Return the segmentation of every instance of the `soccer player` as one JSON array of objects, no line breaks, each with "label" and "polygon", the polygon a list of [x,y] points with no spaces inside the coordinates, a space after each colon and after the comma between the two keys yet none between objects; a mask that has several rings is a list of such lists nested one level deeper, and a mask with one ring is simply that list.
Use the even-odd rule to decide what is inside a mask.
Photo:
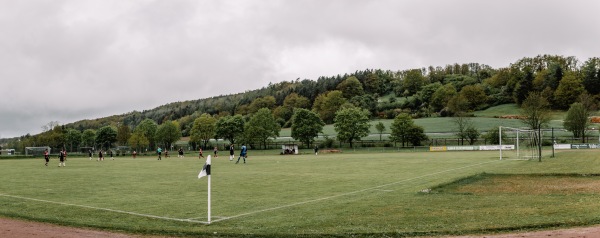
[{"label": "soccer player", "polygon": [[218,157],[217,152],[218,154],[218,149],[216,145],[214,148],[214,150],[213,148],[215,158],[217,158]]},{"label": "soccer player", "polygon": [[114,160],[113,154],[112,150],[109,150],[109,155],[112,161],[113,160]]},{"label": "soccer player", "polygon": [[99,156],[97,160],[98,161],[103,161],[104,159],[102,149],[100,149],[99,152]]},{"label": "soccer player", "polygon": [[182,148],[179,148],[178,153],[178,157],[180,158],[184,158],[184,153]]},{"label": "soccer player", "polygon": [[231,143],[229,148],[230,156],[229,160],[232,161],[234,158],[234,145],[232,144]]},{"label": "soccer player", "polygon": [[88,150],[88,154],[90,162],[92,159],[92,154],[91,150]]},{"label": "soccer player", "polygon": [[199,153],[199,159],[201,158],[205,158],[203,156],[203,151],[201,147],[200,146]]},{"label": "soccer player", "polygon": [[157,152],[158,156],[158,160],[162,160],[161,156],[162,154],[162,149],[159,147],[158,146]]},{"label": "soccer player", "polygon": [[133,159],[135,159],[137,155],[137,152],[134,150],[132,154],[133,155]]},{"label": "soccer player", "polygon": [[319,149],[317,145],[315,145],[314,151],[315,155],[318,155],[318,151]]},{"label": "soccer player", "polygon": [[45,166],[48,166],[49,160],[49,154],[48,149],[45,149],[44,154],[45,162],[46,160]]},{"label": "soccer player", "polygon": [[59,156],[59,160],[60,160],[58,168],[59,167],[66,167],[65,163],[66,155],[65,149],[64,148],[60,151]]},{"label": "soccer player", "polygon": [[245,144],[242,144],[240,155],[240,156],[236,162],[236,164],[239,163],[240,158],[243,158],[244,159],[244,163],[246,163],[247,153],[247,146],[246,148]]}]

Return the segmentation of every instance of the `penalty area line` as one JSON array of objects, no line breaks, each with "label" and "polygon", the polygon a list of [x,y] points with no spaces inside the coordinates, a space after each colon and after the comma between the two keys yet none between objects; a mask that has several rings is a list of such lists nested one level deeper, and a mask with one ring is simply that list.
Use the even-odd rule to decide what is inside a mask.
[{"label": "penalty area line", "polygon": [[[411,181],[414,180],[430,176],[432,176],[457,170],[460,170],[468,168],[496,162],[498,162],[501,160],[494,160],[492,161],[484,162],[461,167],[457,168],[449,169],[429,174],[419,176],[398,181],[390,183],[368,188],[363,189],[340,194],[330,196],[321,198],[314,199],[276,207],[270,208],[249,212],[223,218],[212,221],[214,223],[222,221],[255,214],[270,211],[302,205],[310,203],[322,201],[336,198],[355,194],[374,190],[378,190],[387,191],[381,188],[389,186]],[[196,217],[191,219],[197,219]]]},{"label": "penalty area line", "polygon": [[193,219],[184,219],[165,217],[153,215],[145,214],[138,213],[119,210],[106,208],[102,208],[84,205],[73,204],[53,201],[46,200],[26,197],[3,194],[0,193],[0,196],[19,199],[34,201],[38,202],[49,203],[67,206],[71,206],[84,208],[112,212],[125,214],[145,217],[157,219],[187,222],[205,224],[211,224],[204,221],[200,221]]}]

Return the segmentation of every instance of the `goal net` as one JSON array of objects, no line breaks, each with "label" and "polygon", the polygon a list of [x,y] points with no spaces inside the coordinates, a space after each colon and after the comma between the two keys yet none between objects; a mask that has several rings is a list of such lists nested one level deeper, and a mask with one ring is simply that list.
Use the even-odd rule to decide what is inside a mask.
[{"label": "goal net", "polygon": [[49,154],[50,152],[51,154],[51,148],[47,146],[43,147],[25,147],[25,155],[28,156],[38,156],[43,155],[45,150],[47,149]]},{"label": "goal net", "polygon": [[500,160],[521,160],[540,159],[541,148],[539,132],[535,130],[505,127],[500,127],[499,131],[500,151]]}]

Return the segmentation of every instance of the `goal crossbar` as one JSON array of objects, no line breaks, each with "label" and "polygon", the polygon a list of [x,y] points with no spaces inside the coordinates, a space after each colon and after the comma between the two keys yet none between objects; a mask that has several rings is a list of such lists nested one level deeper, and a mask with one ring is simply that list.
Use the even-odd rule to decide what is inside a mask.
[{"label": "goal crossbar", "polygon": [[48,153],[51,153],[51,148],[48,146],[44,146],[40,147],[25,147],[25,154],[26,156],[31,155],[37,155],[44,154],[42,153],[46,150],[48,150]]}]

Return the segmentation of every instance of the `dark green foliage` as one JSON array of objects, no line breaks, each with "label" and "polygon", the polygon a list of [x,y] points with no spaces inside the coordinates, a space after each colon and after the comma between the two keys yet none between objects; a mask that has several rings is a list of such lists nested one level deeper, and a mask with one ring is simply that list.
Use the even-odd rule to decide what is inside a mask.
[{"label": "dark green foliage", "polygon": [[325,124],[318,116],[317,114],[309,110],[300,108],[296,110],[292,119],[291,132],[291,136],[296,140],[303,142],[308,148],[318,135],[320,133],[321,133]]},{"label": "dark green foliage", "polygon": [[349,143],[351,148],[353,145],[353,141],[359,140],[363,137],[367,136],[369,133],[370,124],[369,123],[369,113],[367,110],[358,108],[346,108],[342,109],[336,113],[335,120],[334,128],[337,133],[337,137],[340,141]]},{"label": "dark green foliage", "polygon": [[117,141],[117,131],[113,128],[109,126],[106,126],[101,128],[96,132],[96,136],[95,141],[101,148],[107,149],[111,148],[113,143]]},{"label": "dark green foliage", "polygon": [[600,93],[600,58],[594,57],[585,62],[582,69],[583,84],[585,88],[590,94],[595,95]]}]

